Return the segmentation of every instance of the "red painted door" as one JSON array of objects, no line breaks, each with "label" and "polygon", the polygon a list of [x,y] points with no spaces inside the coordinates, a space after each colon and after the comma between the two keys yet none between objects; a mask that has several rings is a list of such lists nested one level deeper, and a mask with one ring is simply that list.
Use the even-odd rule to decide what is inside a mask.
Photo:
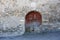
[{"label": "red painted door", "polygon": [[42,16],[39,12],[35,11],[32,11],[28,13],[25,18],[25,23],[27,27],[28,24],[32,24],[34,22],[38,22],[36,23],[42,24]]}]

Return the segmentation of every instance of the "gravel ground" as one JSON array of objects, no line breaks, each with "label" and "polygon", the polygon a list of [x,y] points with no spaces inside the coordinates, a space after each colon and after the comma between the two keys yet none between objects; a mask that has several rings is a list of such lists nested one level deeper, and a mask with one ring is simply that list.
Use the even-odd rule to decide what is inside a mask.
[{"label": "gravel ground", "polygon": [[37,34],[31,33],[27,33],[21,36],[11,37],[0,37],[0,40],[60,40],[60,32],[55,32],[53,33],[43,33]]}]

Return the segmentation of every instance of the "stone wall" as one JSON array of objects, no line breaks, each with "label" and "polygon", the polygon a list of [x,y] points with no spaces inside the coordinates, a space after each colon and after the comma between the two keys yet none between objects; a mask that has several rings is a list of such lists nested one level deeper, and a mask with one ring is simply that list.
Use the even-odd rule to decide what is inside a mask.
[{"label": "stone wall", "polygon": [[[43,23],[45,21],[45,22],[51,22],[54,21],[54,19],[58,19],[58,21],[60,21],[59,17],[60,18],[60,0],[0,0],[0,25],[3,26],[4,29],[3,30],[4,30],[4,32],[0,30],[0,33],[3,33],[2,35],[4,36],[4,35],[7,36],[7,35],[11,35],[11,34],[8,34],[8,32],[6,33],[6,31],[5,31],[7,27],[9,29],[9,32],[11,30],[13,31],[14,29],[9,29],[9,28],[11,28],[11,27],[16,27],[17,26],[18,27],[18,25],[20,25],[19,27],[21,27],[17,32],[16,36],[18,34],[19,36],[21,32],[18,31],[21,29],[21,31],[24,33],[24,28],[23,27],[26,26],[24,24],[25,23],[25,16],[29,11],[36,10],[36,11],[39,11],[42,14],[42,20],[43,20]],[[12,36],[16,32],[13,32]],[[6,33],[6,35],[4,33]],[[18,28],[15,28],[18,29]],[[9,20],[9,19],[11,19]],[[22,27],[22,26],[24,26]],[[45,24],[46,24],[46,23]],[[11,24],[11,25],[10,25]],[[10,25],[10,26],[9,26]],[[7,26],[8,26],[8,27]],[[0,27],[1,28],[1,27]],[[43,27],[42,27],[43,28]],[[23,29],[22,29],[23,28]],[[10,32],[11,33],[11,32]],[[4,35],[3,34],[4,34]]]},{"label": "stone wall", "polygon": [[[25,17],[26,13],[27,13],[32,10],[37,10],[37,11],[41,12],[41,13],[43,17],[43,21],[46,20],[48,20],[49,17],[47,16],[52,15],[56,15],[54,14],[59,13],[59,9],[60,11],[59,6],[60,1],[58,0],[45,0],[47,1],[43,0],[37,0],[39,1],[33,0],[0,0],[0,16],[1,16],[5,17],[10,15],[11,16],[17,16],[23,18],[21,17]],[[36,8],[34,9],[32,6],[31,8],[31,3],[34,2],[36,3]],[[56,9],[56,7],[57,7],[57,8]]]}]

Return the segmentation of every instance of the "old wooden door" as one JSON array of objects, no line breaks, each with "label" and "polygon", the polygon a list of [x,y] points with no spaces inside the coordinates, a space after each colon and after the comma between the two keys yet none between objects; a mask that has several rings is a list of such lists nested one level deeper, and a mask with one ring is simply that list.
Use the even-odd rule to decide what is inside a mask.
[{"label": "old wooden door", "polygon": [[25,18],[25,25],[28,29],[28,27],[32,27],[33,24],[35,28],[36,25],[41,25],[42,23],[42,14],[41,16],[40,12],[34,11],[30,11],[32,12],[28,12]]}]

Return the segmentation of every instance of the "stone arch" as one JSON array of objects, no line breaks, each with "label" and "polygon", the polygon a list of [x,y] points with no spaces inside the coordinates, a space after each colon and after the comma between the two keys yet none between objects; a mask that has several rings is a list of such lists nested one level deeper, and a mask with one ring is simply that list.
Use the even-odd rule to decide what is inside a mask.
[{"label": "stone arch", "polygon": [[40,12],[33,10],[35,11],[31,11],[26,14],[25,19],[25,25],[30,23],[34,21],[36,21],[40,23],[41,25],[42,23],[42,16]]}]

